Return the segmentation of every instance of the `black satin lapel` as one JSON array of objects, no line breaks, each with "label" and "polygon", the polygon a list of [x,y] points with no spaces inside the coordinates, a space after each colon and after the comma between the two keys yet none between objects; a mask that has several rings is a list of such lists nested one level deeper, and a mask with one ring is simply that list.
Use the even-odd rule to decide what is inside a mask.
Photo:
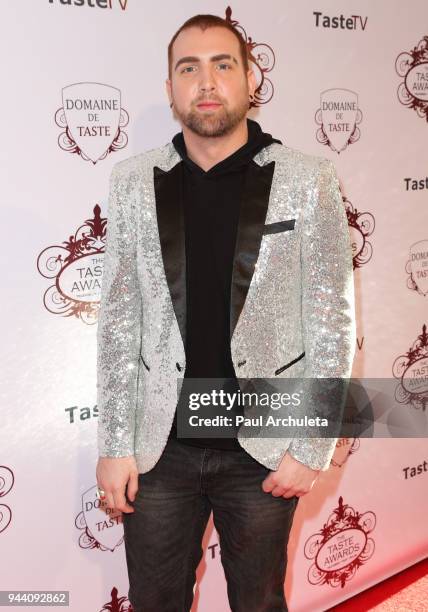
[{"label": "black satin lapel", "polygon": [[264,166],[260,166],[252,160],[248,166],[244,184],[240,209],[237,235],[232,272],[230,314],[230,340],[245,302],[258,256],[263,233],[264,224],[267,212],[272,181],[275,164],[274,160]]},{"label": "black satin lapel", "polygon": [[186,323],[186,270],[184,217],[182,195],[182,162],[180,162],[167,172],[154,165],[154,185],[158,228],[162,255],[165,273],[175,313],[184,345],[185,347]]}]

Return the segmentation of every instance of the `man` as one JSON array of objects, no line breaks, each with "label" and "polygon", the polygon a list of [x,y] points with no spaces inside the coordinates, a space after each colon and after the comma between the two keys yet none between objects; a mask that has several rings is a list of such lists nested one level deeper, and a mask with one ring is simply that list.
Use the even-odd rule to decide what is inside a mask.
[{"label": "man", "polygon": [[346,216],[332,162],[288,148],[246,117],[257,84],[248,63],[246,44],[236,29],[220,17],[199,14],[182,25],[168,47],[169,73],[166,86],[171,107],[183,130],[170,143],[115,164],[111,177],[106,248],[98,333],[98,402],[99,412],[97,481],[107,506],[123,512],[126,556],[130,583],[129,598],[136,612],[167,612],[191,610],[197,567],[202,556],[201,542],[211,510],[219,538],[230,606],[234,612],[270,612],[287,610],[284,592],[288,536],[299,497],[310,491],[320,471],[327,469],[336,444],[336,438],[261,438],[238,435],[234,438],[180,438],[177,434],[177,379],[207,377],[231,380],[261,377],[350,377],[355,343],[352,260]]}]

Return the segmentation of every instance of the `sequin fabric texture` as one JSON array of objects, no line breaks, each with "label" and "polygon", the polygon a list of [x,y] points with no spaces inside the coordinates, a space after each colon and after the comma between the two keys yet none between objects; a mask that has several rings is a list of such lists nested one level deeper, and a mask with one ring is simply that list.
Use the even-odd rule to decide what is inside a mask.
[{"label": "sequin fabric texture", "polygon": [[[256,155],[253,160],[261,166],[276,161],[265,224],[294,219],[294,226],[284,231],[264,234],[247,297],[231,339],[232,358],[238,378],[274,378],[276,370],[305,352],[304,356],[277,377],[349,378],[351,374],[356,340],[352,254],[346,213],[333,163],[321,157],[311,156],[274,142]],[[121,457],[135,455],[139,473],[151,470],[163,452],[173,420],[180,384],[186,363],[184,347],[165,276],[157,223],[153,173],[154,165],[167,172],[181,160],[172,143],[116,163],[111,173],[106,246],[97,337],[97,364],[98,448],[100,456]],[[314,469],[327,470],[336,445],[337,438],[302,438],[246,437],[239,432],[238,441],[248,453],[271,470],[276,470],[287,450],[298,460]]]}]

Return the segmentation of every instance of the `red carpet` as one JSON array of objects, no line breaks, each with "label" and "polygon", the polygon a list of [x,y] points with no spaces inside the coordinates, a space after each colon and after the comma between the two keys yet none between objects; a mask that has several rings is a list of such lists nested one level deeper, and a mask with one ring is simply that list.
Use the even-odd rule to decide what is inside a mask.
[{"label": "red carpet", "polygon": [[417,612],[428,612],[428,558],[395,575],[375,586],[340,604],[329,609],[328,612],[363,612],[371,610],[378,612],[404,612],[408,611]]}]

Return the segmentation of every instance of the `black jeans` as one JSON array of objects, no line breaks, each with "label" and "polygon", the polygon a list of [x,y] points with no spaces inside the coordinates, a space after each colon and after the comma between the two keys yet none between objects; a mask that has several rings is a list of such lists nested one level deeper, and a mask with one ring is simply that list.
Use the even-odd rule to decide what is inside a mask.
[{"label": "black jeans", "polygon": [[197,567],[203,555],[202,539],[212,509],[214,525],[219,535],[220,555],[226,578],[228,598],[232,612],[288,612],[283,589],[287,562],[287,543],[294,514],[299,498],[295,496],[291,498],[275,497],[263,491],[261,485],[270,470],[255,460],[245,451],[205,449],[183,444],[170,438],[161,457],[152,470],[139,476],[139,488],[134,503],[135,513],[123,514],[125,551],[130,585],[128,596],[135,612],[188,612],[192,605]]}]

